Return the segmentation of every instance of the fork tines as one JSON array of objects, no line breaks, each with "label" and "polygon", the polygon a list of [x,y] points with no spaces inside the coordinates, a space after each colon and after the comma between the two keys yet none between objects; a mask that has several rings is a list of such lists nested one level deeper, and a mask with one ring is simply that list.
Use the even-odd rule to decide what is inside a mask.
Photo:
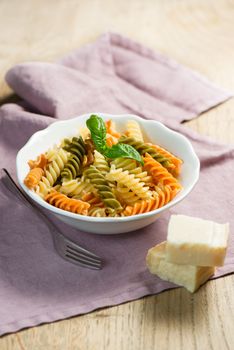
[{"label": "fork tines", "polygon": [[72,261],[74,263],[83,267],[85,267],[98,270],[102,268],[102,266],[101,259],[94,254],[88,251],[83,248],[79,247],[76,245],[69,242],[66,246],[66,250],[65,255],[67,259]]}]

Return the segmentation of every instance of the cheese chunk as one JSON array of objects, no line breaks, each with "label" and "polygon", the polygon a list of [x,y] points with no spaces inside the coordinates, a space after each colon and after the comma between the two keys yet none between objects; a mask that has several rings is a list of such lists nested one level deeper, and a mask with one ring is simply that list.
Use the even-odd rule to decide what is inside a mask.
[{"label": "cheese chunk", "polygon": [[179,285],[184,287],[191,292],[194,292],[214,274],[215,268],[213,267],[204,267],[188,265],[184,265],[174,264],[166,261],[165,257],[166,255],[166,242],[162,242],[161,244],[157,245],[149,250],[146,259],[146,263],[151,273],[158,275],[161,279],[172,282]]},{"label": "cheese chunk", "polygon": [[200,266],[223,266],[226,253],[229,229],[229,224],[219,224],[212,221],[204,220],[199,218],[195,218],[183,215],[172,215],[169,222],[166,252],[166,261],[179,264],[186,264]]}]

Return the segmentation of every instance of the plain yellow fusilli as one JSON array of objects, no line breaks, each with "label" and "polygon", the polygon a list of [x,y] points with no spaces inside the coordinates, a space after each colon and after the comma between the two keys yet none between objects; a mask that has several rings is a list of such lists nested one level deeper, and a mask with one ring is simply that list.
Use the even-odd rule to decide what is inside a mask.
[{"label": "plain yellow fusilli", "polygon": [[126,134],[127,136],[135,138],[135,139],[140,141],[144,141],[140,126],[138,122],[134,120],[128,120],[126,126],[127,129]]},{"label": "plain yellow fusilli", "polygon": [[110,171],[106,176],[107,180],[112,181],[116,181],[117,183],[118,184],[123,185],[133,192],[135,195],[142,199],[145,199],[150,197],[151,196],[151,192],[149,191],[149,187],[145,186],[146,185],[142,182],[132,174],[129,174],[128,170],[124,171],[121,168],[117,169],[112,165]]},{"label": "plain yellow fusilli", "polygon": [[108,173],[110,169],[109,165],[107,161],[103,155],[97,151],[95,149],[94,154],[94,161],[93,165],[104,175]]},{"label": "plain yellow fusilli", "polygon": [[137,163],[135,160],[126,158],[117,158],[111,162],[111,165],[114,165],[117,169],[120,168],[124,171],[128,169],[129,173],[134,175],[136,179],[137,178],[138,178],[148,186],[150,186],[153,182],[152,176],[148,174],[148,172],[147,171],[143,171],[142,167],[137,165]]},{"label": "plain yellow fusilli", "polygon": [[89,181],[90,180],[85,180],[81,178],[82,179],[76,179],[68,181],[63,181],[60,190],[60,192],[69,196],[70,197],[76,196],[77,198],[82,197],[82,195],[86,193],[95,191],[94,187],[93,186]]},{"label": "plain yellow fusilli", "polygon": [[36,191],[40,196],[44,197],[49,191],[56,181],[64,167],[68,159],[68,153],[62,149],[58,149],[55,153],[52,149],[48,155],[48,161],[49,161],[45,169],[45,172],[37,186]]}]

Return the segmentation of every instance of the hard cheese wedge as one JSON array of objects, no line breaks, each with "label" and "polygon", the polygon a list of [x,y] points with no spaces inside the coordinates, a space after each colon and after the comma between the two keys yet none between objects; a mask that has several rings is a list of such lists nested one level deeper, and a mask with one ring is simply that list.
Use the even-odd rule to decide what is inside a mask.
[{"label": "hard cheese wedge", "polygon": [[204,220],[199,218],[195,218],[183,215],[172,215],[169,221],[166,253],[166,261],[179,264],[185,264],[201,266],[221,266],[224,264],[224,260],[226,253],[229,229],[229,224],[219,224],[212,221]]},{"label": "hard cheese wedge", "polygon": [[187,288],[190,292],[194,292],[214,274],[215,268],[213,267],[206,267],[186,265],[172,264],[174,263],[167,262],[165,258],[166,254],[166,242],[162,242],[161,244],[157,245],[149,250],[146,259],[146,263],[151,273],[158,275],[161,279],[166,280]]}]

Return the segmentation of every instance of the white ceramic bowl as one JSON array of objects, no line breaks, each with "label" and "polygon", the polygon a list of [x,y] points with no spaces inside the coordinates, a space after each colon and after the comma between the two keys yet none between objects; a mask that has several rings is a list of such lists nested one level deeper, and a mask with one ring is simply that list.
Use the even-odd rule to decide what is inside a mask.
[{"label": "white ceramic bowl", "polygon": [[40,154],[46,151],[54,145],[59,143],[63,138],[75,135],[80,127],[86,125],[86,120],[90,117],[90,113],[68,120],[55,122],[45,129],[35,133],[17,154],[16,163],[18,180],[21,187],[35,202],[54,214],[58,218],[64,222],[74,227],[83,231],[99,234],[115,234],[128,232],[136,230],[146,226],[152,223],[164,212],[184,199],[194,187],[199,177],[200,164],[191,144],[187,138],[180,134],[168,128],[161,123],[151,120],[145,120],[134,115],[114,115],[99,113],[94,113],[101,116],[104,120],[113,119],[117,126],[118,130],[122,131],[126,129],[126,120],[133,119],[139,123],[147,140],[158,144],[175,154],[183,160],[182,170],[179,180],[183,187],[183,189],[173,200],[163,207],[147,213],[127,217],[113,218],[100,218],[84,216],[59,209],[47,203],[36,194],[25,186],[23,181],[28,172],[29,168],[27,163],[29,159],[34,159]]}]

